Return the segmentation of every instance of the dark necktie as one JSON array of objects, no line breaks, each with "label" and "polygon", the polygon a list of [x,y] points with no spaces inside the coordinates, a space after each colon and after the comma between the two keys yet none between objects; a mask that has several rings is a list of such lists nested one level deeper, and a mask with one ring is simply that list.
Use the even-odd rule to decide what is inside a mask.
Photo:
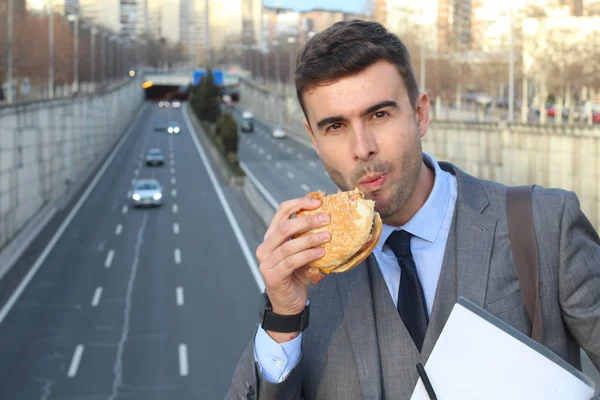
[{"label": "dark necktie", "polygon": [[410,242],[411,234],[403,230],[399,231],[394,231],[387,240],[387,244],[391,247],[398,261],[401,271],[401,275],[398,296],[397,309],[417,348],[421,351],[426,332],[429,319],[427,309],[425,297],[417,272],[416,265],[414,261],[410,247]]}]

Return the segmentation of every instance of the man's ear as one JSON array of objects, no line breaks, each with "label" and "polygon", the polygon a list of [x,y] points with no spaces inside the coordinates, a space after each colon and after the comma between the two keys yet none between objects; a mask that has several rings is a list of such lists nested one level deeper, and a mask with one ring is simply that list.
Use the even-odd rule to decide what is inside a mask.
[{"label": "man's ear", "polygon": [[421,92],[417,101],[417,108],[416,112],[419,135],[421,138],[424,137],[427,132],[429,125],[430,115],[430,110],[431,106],[429,97],[426,92]]},{"label": "man's ear", "polygon": [[304,126],[307,133],[311,139],[314,147],[318,155],[320,156],[319,153],[318,147],[316,142],[314,134],[310,125],[306,118],[304,118],[303,121]]}]

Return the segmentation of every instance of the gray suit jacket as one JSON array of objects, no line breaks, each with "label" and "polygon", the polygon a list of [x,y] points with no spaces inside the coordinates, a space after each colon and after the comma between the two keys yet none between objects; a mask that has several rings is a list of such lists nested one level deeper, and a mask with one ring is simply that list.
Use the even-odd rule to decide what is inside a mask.
[{"label": "gray suit jacket", "polygon": [[[449,163],[440,163],[441,167],[457,176],[458,197],[432,313],[422,353],[418,352],[396,310],[373,256],[351,271],[343,274],[329,276],[309,290],[311,309],[310,326],[303,332],[301,360],[284,382],[276,384],[264,380],[254,359],[254,337],[243,354],[234,373],[227,399],[406,399],[410,398],[418,378],[415,365],[419,361],[425,364],[458,296],[465,297],[526,334],[530,335],[530,326],[513,263],[507,229],[505,206],[505,186],[471,177]],[[575,367],[581,368],[579,346],[583,347],[596,367],[600,367],[600,240],[595,230],[582,212],[575,194],[564,190],[536,187],[533,193],[534,219],[539,250],[541,308],[544,324],[544,345]]]}]

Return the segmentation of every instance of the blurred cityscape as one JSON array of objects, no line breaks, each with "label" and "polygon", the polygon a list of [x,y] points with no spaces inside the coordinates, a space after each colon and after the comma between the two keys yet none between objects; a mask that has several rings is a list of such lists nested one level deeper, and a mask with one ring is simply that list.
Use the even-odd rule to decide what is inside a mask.
[{"label": "blurred cityscape", "polygon": [[[409,47],[417,80],[432,100],[431,120],[422,148],[437,160],[451,162],[472,175],[510,185],[535,184],[574,191],[591,225],[600,232],[600,0],[352,0],[323,1],[316,9],[301,0],[0,0],[0,344],[0,399],[223,399],[240,356],[255,332],[259,295],[265,289],[255,254],[280,203],[315,190],[334,193],[337,189],[307,136],[293,81],[297,53],[313,36],[339,21],[359,19],[378,21],[398,35]],[[582,352],[582,370],[600,387],[600,373]],[[499,317],[513,318],[513,305]]]},{"label": "blurred cityscape", "polygon": [[364,2],[364,13],[356,14],[327,9],[300,11],[279,6],[269,7],[257,0],[1,0],[0,5],[0,20],[5,20],[7,29],[0,29],[0,101],[9,102],[28,99],[62,96],[91,91],[120,79],[141,66],[157,68],[195,67],[211,65],[240,65],[262,80],[291,84],[295,53],[311,36],[338,21],[360,18],[378,21],[401,37],[409,46],[418,79],[423,89],[444,106],[475,108],[483,118],[497,117],[511,121],[546,121],[549,117],[558,122],[600,122],[600,0],[511,0],[500,2],[493,0],[370,0]]}]

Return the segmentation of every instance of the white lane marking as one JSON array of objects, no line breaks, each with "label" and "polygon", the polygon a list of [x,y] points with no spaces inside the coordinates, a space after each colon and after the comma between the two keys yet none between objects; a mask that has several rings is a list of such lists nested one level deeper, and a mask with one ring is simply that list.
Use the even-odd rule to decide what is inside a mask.
[{"label": "white lane marking", "polygon": [[172,152],[170,152],[170,158],[173,159],[174,159],[174,153]]},{"label": "white lane marking", "polygon": [[181,262],[181,252],[179,248],[178,248],[174,250],[174,260],[176,264],[180,264]]},{"label": "white lane marking", "polygon": [[178,223],[174,223],[173,228],[174,235],[175,234],[179,234],[180,230],[179,225]]},{"label": "white lane marking", "polygon": [[92,307],[96,307],[99,304],[103,290],[102,287],[97,287],[94,293],[93,298],[91,303]]},{"label": "white lane marking", "polygon": [[276,168],[280,169],[282,168],[282,164],[278,162],[276,163],[275,164]]},{"label": "white lane marking", "polygon": [[77,345],[74,352],[68,371],[68,377],[71,378],[75,377],[77,373],[80,364],[84,349],[84,345]]},{"label": "white lane marking", "polygon": [[170,165],[175,165],[175,160],[171,159],[170,161]]},{"label": "white lane marking", "polygon": [[104,264],[106,268],[109,268],[111,266],[114,256],[114,250],[110,250],[108,253]]},{"label": "white lane marking", "polygon": [[309,161],[309,165],[314,168],[318,167],[317,166],[316,162],[312,161]]},{"label": "white lane marking", "polygon": [[180,306],[184,305],[184,292],[182,287],[177,287],[176,290],[176,297],[177,305]]},{"label": "white lane marking", "polygon": [[122,213],[125,214],[126,214],[128,210],[128,206],[126,205],[125,204],[122,208]]},{"label": "white lane marking", "polygon": [[174,204],[173,203],[172,208],[173,213],[177,213],[178,212],[178,208],[177,204]]},{"label": "white lane marking", "polygon": [[297,153],[297,158],[301,160],[304,159],[303,155],[299,153],[298,155]]},{"label": "white lane marking", "polygon": [[287,175],[289,179],[293,180],[295,177],[293,173],[289,172],[288,171]]},{"label": "white lane marking", "polygon": [[171,177],[171,181],[170,179],[171,184],[175,184],[176,182],[176,178],[175,177]]},{"label": "white lane marking", "polygon": [[287,150],[288,153],[292,153],[293,151],[291,147],[288,147]]},{"label": "white lane marking", "polygon": [[136,177],[139,173],[139,169],[135,169],[134,171],[134,175],[136,175]]},{"label": "white lane marking", "polygon": [[175,174],[175,168],[171,168],[170,170],[171,174]]},{"label": "white lane marking", "polygon": [[172,197],[176,197],[177,195],[177,191],[176,189],[172,189],[171,193]]},{"label": "white lane marking", "polygon": [[217,195],[242,251],[260,291],[264,291],[265,286],[253,253],[250,249],[227,200],[220,186],[203,148],[195,134],[186,108],[183,108],[183,113],[188,129],[188,134],[190,135],[201,158],[207,173],[215,190]]},{"label": "white lane marking", "polygon": [[187,346],[184,344],[180,344],[179,347],[179,371],[181,376],[187,376],[189,372],[188,367],[188,357]]},{"label": "white lane marking", "polygon": [[257,188],[273,209],[273,210],[277,210],[279,208],[279,204],[269,192],[265,188],[262,184],[256,177],[243,162],[240,162],[240,166],[244,172]]},{"label": "white lane marking", "polygon": [[272,158],[272,156],[268,154],[267,153],[266,158],[269,162]]},{"label": "white lane marking", "polygon": [[115,231],[115,235],[117,235],[117,236],[121,234],[123,226],[121,225],[123,224],[118,224]]},{"label": "white lane marking", "polygon": [[125,300],[124,315],[121,337],[118,343],[116,359],[113,365],[113,372],[112,393],[107,400],[115,400],[123,386],[123,356],[125,345],[129,338],[133,291],[138,270],[141,247],[143,243],[143,236],[148,218],[148,214],[145,215],[137,235],[137,240],[134,251],[134,258],[132,264],[130,275],[128,280]]},{"label": "white lane marking", "polygon": [[260,154],[264,154],[264,149],[263,148],[259,148],[258,151]]},{"label": "white lane marking", "polygon": [[301,185],[302,190],[307,191],[305,192],[310,192],[310,187],[307,185],[303,183]]}]

